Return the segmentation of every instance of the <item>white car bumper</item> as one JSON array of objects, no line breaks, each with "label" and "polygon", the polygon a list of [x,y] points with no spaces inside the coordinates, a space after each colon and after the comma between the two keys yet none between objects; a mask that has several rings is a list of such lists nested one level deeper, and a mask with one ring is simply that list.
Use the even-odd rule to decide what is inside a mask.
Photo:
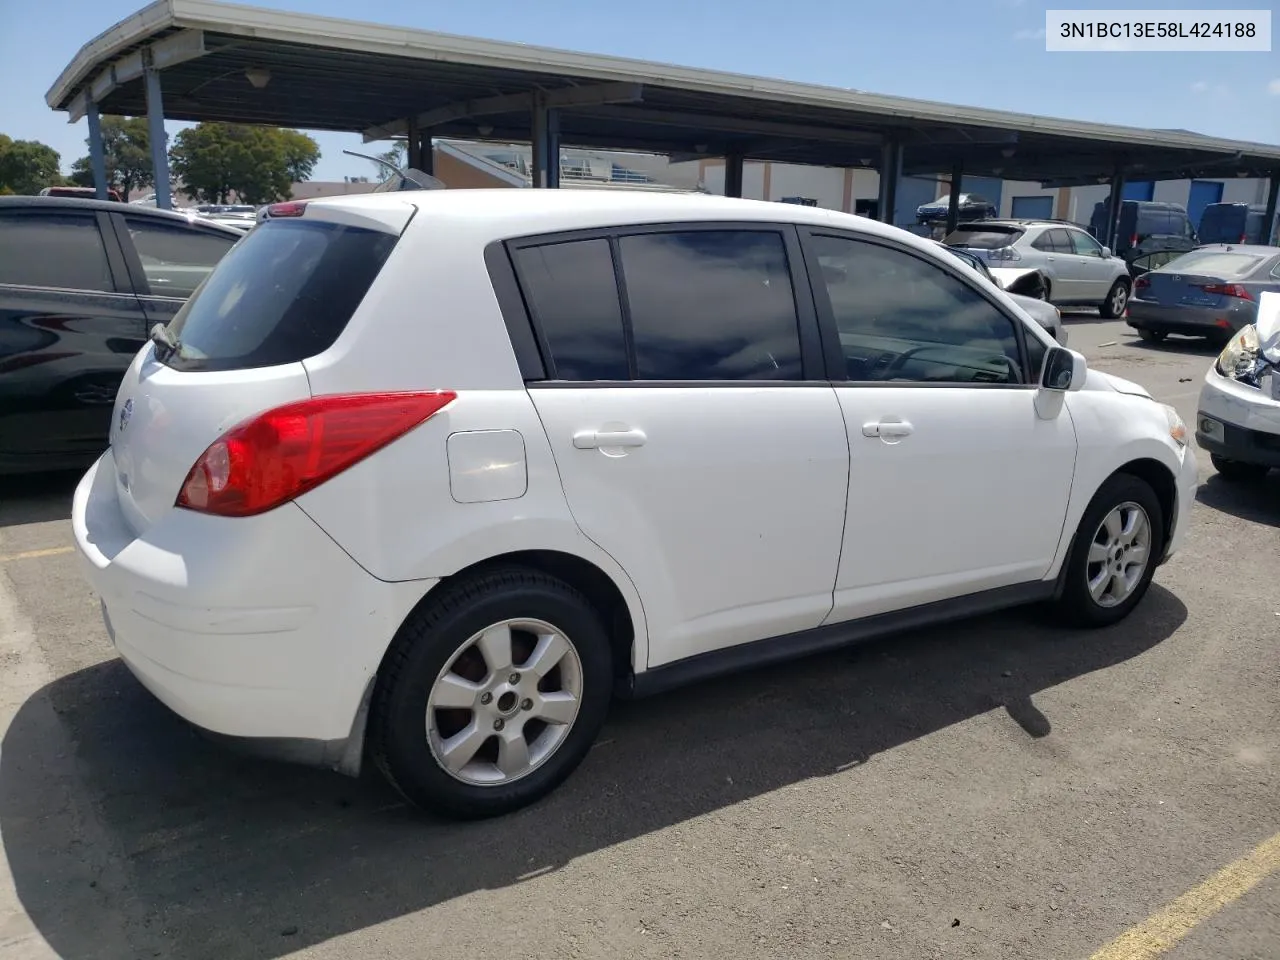
[{"label": "white car bumper", "polygon": [[1182,462],[1176,481],[1176,511],[1168,542],[1161,563],[1165,562],[1175,554],[1185,540],[1190,524],[1190,518],[1199,484],[1199,472],[1194,449],[1190,444],[1182,450]]},{"label": "white car bumper", "polygon": [[362,730],[364,696],[389,643],[408,611],[434,582],[386,583],[367,574],[297,506],[292,503],[254,518],[227,519],[175,508],[140,537],[129,527],[116,497],[114,457],[109,450],[85,475],[75,492],[72,518],[75,541],[87,579],[101,599],[108,632],[125,664],[158,699],[196,726],[233,738],[251,738],[258,750],[353,771],[352,762],[358,767],[359,742],[347,743]]},{"label": "white car bumper", "polygon": [[1269,396],[1267,392],[1222,376],[1211,367],[1206,374],[1199,399],[1196,426],[1196,440],[1201,447],[1228,460],[1280,468],[1280,398]]}]

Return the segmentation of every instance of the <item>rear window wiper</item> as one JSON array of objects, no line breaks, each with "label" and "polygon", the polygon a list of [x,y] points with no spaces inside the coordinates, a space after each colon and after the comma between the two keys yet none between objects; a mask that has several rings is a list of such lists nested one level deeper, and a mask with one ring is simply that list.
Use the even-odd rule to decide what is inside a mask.
[{"label": "rear window wiper", "polygon": [[167,325],[158,322],[150,329],[149,340],[156,344],[156,359],[163,363],[180,350],[182,344],[170,334]]}]

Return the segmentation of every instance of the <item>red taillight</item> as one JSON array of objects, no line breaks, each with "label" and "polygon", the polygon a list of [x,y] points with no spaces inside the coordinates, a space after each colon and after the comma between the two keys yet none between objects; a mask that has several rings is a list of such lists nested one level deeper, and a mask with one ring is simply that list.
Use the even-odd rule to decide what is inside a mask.
[{"label": "red taillight", "polygon": [[1130,244],[1131,247],[1137,247],[1139,242],[1139,237],[1137,234],[1131,235]]},{"label": "red taillight", "polygon": [[306,201],[289,201],[269,205],[267,209],[267,218],[290,217],[300,217],[305,213],[306,205]]},{"label": "red taillight", "polygon": [[1135,280],[1134,287],[1135,291],[1145,289],[1151,286],[1151,279],[1144,275],[1139,277]]},{"label": "red taillight", "polygon": [[177,498],[176,506],[220,516],[241,517],[262,513],[298,497],[380,449],[436,414],[457,397],[452,391],[429,392],[326,395],[281,406],[242,422],[210,445],[192,467]]},{"label": "red taillight", "polygon": [[1254,299],[1249,291],[1241,285],[1232,283],[1222,284],[1215,284],[1202,284],[1201,289],[1208,293],[1216,294],[1236,298],[1250,300]]}]

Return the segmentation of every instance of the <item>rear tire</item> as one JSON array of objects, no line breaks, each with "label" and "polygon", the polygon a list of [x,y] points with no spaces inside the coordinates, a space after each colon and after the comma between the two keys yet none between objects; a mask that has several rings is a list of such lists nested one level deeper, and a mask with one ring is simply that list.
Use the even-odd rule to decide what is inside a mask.
[{"label": "rear tire", "polygon": [[370,711],[369,755],[400,794],[422,809],[460,819],[478,819],[506,814],[537,801],[559,786],[584,759],[604,722],[612,694],[612,654],[609,636],[598,612],[580,592],[556,578],[522,567],[506,567],[440,586],[440,594],[411,614],[395,637],[381,670]]},{"label": "rear tire", "polygon": [[1137,332],[1140,339],[1147,342],[1156,343],[1162,343],[1167,337],[1167,333],[1163,331],[1157,331],[1144,328],[1138,328]]},{"label": "rear tire", "polygon": [[1215,454],[1211,454],[1210,459],[1217,473],[1226,481],[1238,483],[1255,483],[1264,479],[1269,471],[1269,467],[1230,460]]},{"label": "rear tire", "polygon": [[1120,473],[1109,477],[1092,499],[1081,520],[1065,563],[1063,592],[1055,605],[1059,614],[1073,625],[1092,628],[1108,626],[1127,617],[1147,592],[1159,559],[1163,554],[1165,537],[1164,514],[1158,498],[1148,483],[1132,474]]},{"label": "rear tire", "polygon": [[1114,282],[1105,299],[1099,308],[1100,316],[1105,319],[1116,319],[1123,315],[1127,307],[1130,291],[1130,282],[1122,277]]}]

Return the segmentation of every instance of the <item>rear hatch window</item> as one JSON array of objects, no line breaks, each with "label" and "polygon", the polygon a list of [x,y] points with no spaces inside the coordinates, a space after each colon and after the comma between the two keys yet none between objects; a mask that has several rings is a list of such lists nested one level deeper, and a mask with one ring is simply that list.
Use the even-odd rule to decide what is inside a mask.
[{"label": "rear hatch window", "polygon": [[944,242],[949,246],[974,249],[997,249],[1014,244],[1023,234],[1023,230],[1016,227],[1001,227],[987,225],[983,226],[960,227],[947,236]]},{"label": "rear hatch window", "polygon": [[228,253],[172,320],[168,331],[179,347],[163,359],[173,369],[209,371],[257,368],[299,362],[319,354],[333,344],[352,317],[397,242],[397,235],[362,227],[316,220],[279,218],[262,222]]},{"label": "rear hatch window", "polygon": [[1245,232],[1246,221],[1248,212],[1244,206],[1225,205],[1209,205],[1202,216],[1199,231],[1199,238],[1202,243],[1240,242],[1241,237]]}]

